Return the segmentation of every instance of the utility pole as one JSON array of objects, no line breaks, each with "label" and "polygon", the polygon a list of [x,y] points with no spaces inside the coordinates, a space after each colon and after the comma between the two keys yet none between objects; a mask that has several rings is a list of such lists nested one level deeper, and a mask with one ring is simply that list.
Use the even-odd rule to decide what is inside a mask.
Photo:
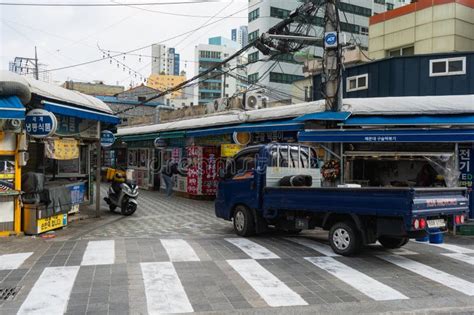
[{"label": "utility pole", "polygon": [[341,52],[339,38],[339,19],[336,7],[336,0],[326,0],[325,23],[324,51],[323,62],[324,94],[325,92],[326,106],[326,111],[340,111],[342,104],[342,98],[339,93],[341,76]]},{"label": "utility pole", "polygon": [[37,48],[35,45],[35,79],[38,80],[39,80],[39,72],[38,61],[37,52]]}]

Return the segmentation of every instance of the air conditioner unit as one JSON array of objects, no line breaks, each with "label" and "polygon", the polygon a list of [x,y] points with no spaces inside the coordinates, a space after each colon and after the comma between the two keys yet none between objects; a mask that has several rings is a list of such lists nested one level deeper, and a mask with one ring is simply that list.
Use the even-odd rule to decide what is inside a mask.
[{"label": "air conditioner unit", "polygon": [[268,97],[262,95],[258,93],[253,93],[251,94],[246,96],[246,100],[245,107],[246,110],[253,110],[257,109],[266,108],[268,103]]},{"label": "air conditioner unit", "polygon": [[4,124],[3,126],[3,130],[5,131],[14,132],[20,132],[21,130],[21,120],[17,119],[7,119]]},{"label": "air conditioner unit", "polygon": [[212,102],[207,104],[206,111],[207,114],[224,111],[228,109],[228,99],[226,98],[218,98],[220,99],[216,99]]}]

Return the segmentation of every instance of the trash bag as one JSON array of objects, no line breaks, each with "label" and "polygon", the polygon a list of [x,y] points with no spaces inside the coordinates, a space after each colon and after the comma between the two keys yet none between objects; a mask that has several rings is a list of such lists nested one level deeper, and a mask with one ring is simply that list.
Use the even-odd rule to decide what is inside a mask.
[{"label": "trash bag", "polygon": [[312,176],[308,175],[295,175],[291,176],[286,176],[279,180],[279,186],[300,187],[311,187],[312,185]]}]

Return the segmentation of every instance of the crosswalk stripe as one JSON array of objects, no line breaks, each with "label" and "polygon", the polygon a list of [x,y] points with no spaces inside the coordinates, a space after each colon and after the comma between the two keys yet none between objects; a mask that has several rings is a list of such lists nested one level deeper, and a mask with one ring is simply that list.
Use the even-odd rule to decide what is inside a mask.
[{"label": "crosswalk stripe", "polygon": [[338,261],[331,257],[305,257],[305,259],[320,268],[324,270],[371,298],[377,301],[408,299],[410,299],[398,291],[354,269]]},{"label": "crosswalk stripe", "polygon": [[[404,248],[398,248],[394,249],[384,249],[387,251],[394,254],[401,255],[418,255],[419,253],[412,251],[409,250]],[[374,244],[377,246],[382,246],[382,244],[378,241]]]},{"label": "crosswalk stripe", "polygon": [[252,259],[237,259],[235,260],[227,260],[227,262],[265,301],[270,306],[274,307],[285,306],[308,305],[308,304],[304,299],[262,266],[256,261]]},{"label": "crosswalk stripe", "polygon": [[0,270],[7,270],[16,269],[20,267],[24,262],[29,257],[34,253],[30,252],[25,252],[27,253],[20,253],[10,254],[0,255]]},{"label": "crosswalk stripe", "polygon": [[175,269],[172,262],[157,262],[153,263],[140,263],[144,281],[148,312],[149,314],[182,313],[193,312],[193,308],[188,299],[181,282]]},{"label": "crosswalk stripe", "polygon": [[443,253],[442,255],[471,265],[474,265],[474,256],[470,256],[465,254],[459,253]]},{"label": "crosswalk stripe", "polygon": [[429,266],[415,261],[402,256],[392,255],[378,255],[377,257],[417,274],[455,290],[470,296],[474,296],[474,283],[469,282],[455,276]]},{"label": "crosswalk stripe", "polygon": [[32,288],[17,314],[40,315],[45,314],[52,315],[65,313],[74,282],[80,267],[78,266],[69,266],[67,267],[48,267],[44,269],[41,275]]},{"label": "crosswalk stripe", "polygon": [[264,247],[250,240],[243,238],[225,238],[226,241],[236,246],[246,253],[249,256],[254,259],[276,259],[280,257],[271,251]]},{"label": "crosswalk stripe", "polygon": [[161,243],[165,249],[171,261],[175,262],[184,261],[201,261],[197,255],[191,246],[185,240],[179,239],[160,239]]},{"label": "crosswalk stripe", "polygon": [[91,265],[97,265],[114,264],[115,260],[115,240],[105,240],[103,241],[89,241],[86,248],[81,264],[82,266]]},{"label": "crosswalk stripe", "polygon": [[467,248],[451,244],[444,243],[440,244],[438,244],[424,243],[427,244],[444,249],[457,253],[466,254],[470,254],[474,253],[474,250],[472,249]]},{"label": "crosswalk stripe", "polygon": [[320,243],[316,241],[312,241],[308,239],[302,238],[293,237],[291,238],[284,238],[287,240],[296,243],[314,250],[326,256],[331,257],[340,257],[340,255],[335,253],[329,245],[327,245]]}]

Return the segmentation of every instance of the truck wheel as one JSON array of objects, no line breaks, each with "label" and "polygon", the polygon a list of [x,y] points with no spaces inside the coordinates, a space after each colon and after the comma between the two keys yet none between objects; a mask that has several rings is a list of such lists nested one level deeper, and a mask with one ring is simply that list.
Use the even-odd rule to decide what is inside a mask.
[{"label": "truck wheel", "polygon": [[329,242],[334,252],[338,254],[346,256],[350,256],[356,254],[360,250],[362,242],[361,241],[361,237],[355,226],[352,222],[338,222],[332,226],[329,232]]},{"label": "truck wheel", "polygon": [[378,239],[378,240],[382,245],[384,247],[390,249],[394,249],[399,248],[403,246],[407,243],[409,239],[406,237],[396,237],[380,236]]},{"label": "truck wheel", "polygon": [[255,223],[253,215],[251,210],[244,206],[240,205],[235,208],[233,219],[234,229],[237,235],[242,236],[250,236],[255,234]]}]

